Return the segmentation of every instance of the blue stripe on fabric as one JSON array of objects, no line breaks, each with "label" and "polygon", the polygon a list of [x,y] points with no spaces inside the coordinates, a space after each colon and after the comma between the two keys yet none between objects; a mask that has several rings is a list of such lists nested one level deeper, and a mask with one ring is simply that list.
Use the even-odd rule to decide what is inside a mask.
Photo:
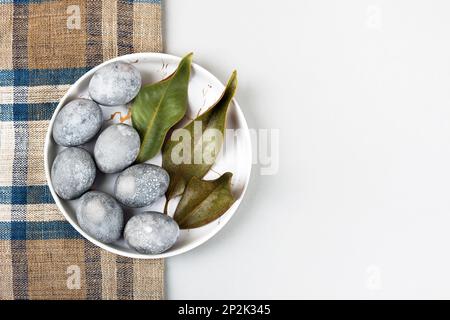
[{"label": "blue stripe on fabric", "polygon": [[24,69],[4,70],[0,70],[0,86],[28,86],[51,85],[72,84],[91,68],[85,67],[83,68],[50,69]]},{"label": "blue stripe on fabric", "polygon": [[66,221],[43,221],[41,222],[19,221],[4,222],[0,222],[0,240],[40,240],[63,239],[79,239],[83,237]]},{"label": "blue stripe on fabric", "polygon": [[52,115],[58,104],[59,103],[41,103],[31,104],[19,103],[17,104],[0,104],[0,121],[34,121],[47,120],[51,119]]},{"label": "blue stripe on fabric", "polygon": [[31,186],[0,186],[0,204],[24,205],[28,204],[55,203],[52,197],[49,189],[47,185],[35,185]]},{"label": "blue stripe on fabric", "polygon": [[47,222],[41,221],[43,222],[26,222],[26,240],[38,240],[61,239],[77,239],[83,237],[66,221],[55,221]]},{"label": "blue stripe on fabric", "polygon": [[[10,227],[11,240],[26,240],[26,229],[27,223],[24,221],[12,221],[10,224],[9,229]],[[9,224],[7,221],[6,224]]]},{"label": "blue stripe on fabric", "polygon": [[14,82],[14,74],[13,70],[0,70],[0,86],[12,86],[12,85]]},{"label": "blue stripe on fabric", "polygon": [[0,4],[7,4],[9,3],[22,4],[39,3],[55,1],[57,0],[0,0]]},{"label": "blue stripe on fabric", "polygon": [[11,223],[10,221],[6,222],[5,221],[1,221],[0,224],[0,240],[10,240],[11,238]]}]

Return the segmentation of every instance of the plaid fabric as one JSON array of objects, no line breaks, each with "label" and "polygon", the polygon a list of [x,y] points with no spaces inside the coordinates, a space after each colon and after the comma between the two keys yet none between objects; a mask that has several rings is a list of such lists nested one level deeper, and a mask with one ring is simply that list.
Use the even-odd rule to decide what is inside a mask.
[{"label": "plaid fabric", "polygon": [[161,51],[161,0],[120,1],[114,0],[18,0],[14,1],[0,0],[0,220],[0,299],[163,299],[163,260],[146,261],[129,259],[111,254],[96,247],[84,239],[66,222],[54,203],[46,183],[43,165],[43,146],[49,120],[59,100],[73,82],[89,69],[107,59],[132,52]]}]

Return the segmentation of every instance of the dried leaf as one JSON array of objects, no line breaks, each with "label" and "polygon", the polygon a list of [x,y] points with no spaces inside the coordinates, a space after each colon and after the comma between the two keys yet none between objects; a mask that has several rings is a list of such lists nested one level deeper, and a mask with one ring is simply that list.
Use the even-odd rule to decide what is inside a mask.
[{"label": "dried leaf", "polygon": [[208,181],[200,179],[194,176],[189,182],[174,214],[174,218],[179,225],[181,229],[188,229],[200,227],[207,224],[223,215],[231,206],[235,200],[231,192],[231,183],[232,173],[227,172],[217,179]]},{"label": "dried leaf", "polygon": [[[184,150],[188,155],[187,160],[180,163],[174,160],[176,156],[178,148],[182,142],[178,141],[174,138],[179,129],[173,132],[171,138],[166,143],[163,148],[163,167],[168,171],[171,180],[166,194],[167,202],[174,197],[183,193],[187,183],[194,177],[203,178],[214,163],[219,153],[223,143],[224,132],[226,124],[227,111],[235,93],[237,85],[237,79],[236,72],[234,70],[221,97],[214,105],[183,128],[182,129],[190,138],[188,151]],[[215,135],[210,133],[219,133],[220,136]],[[187,138],[184,135],[183,139]]]},{"label": "dried leaf", "polygon": [[187,107],[188,87],[192,57],[192,53],[184,57],[180,62],[176,71],[171,75],[160,82],[143,86],[135,99],[132,107],[131,114],[133,127],[138,131],[141,139],[141,146],[137,162],[143,162],[152,158],[160,151],[166,135],[170,128],[182,119],[186,112]]}]

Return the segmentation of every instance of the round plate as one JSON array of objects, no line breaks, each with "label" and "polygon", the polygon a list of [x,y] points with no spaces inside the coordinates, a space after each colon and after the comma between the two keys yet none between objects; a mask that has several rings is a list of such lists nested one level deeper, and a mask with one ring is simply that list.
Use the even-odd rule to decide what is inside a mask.
[{"label": "round plate", "polygon": [[[70,101],[76,98],[89,98],[88,85],[91,77],[96,70],[108,63],[115,61],[124,61],[133,64],[141,72],[143,84],[156,82],[170,75],[176,68],[181,58],[171,55],[156,53],[137,53],[114,58],[92,69],[75,82],[61,100],[54,113],[50,122],[46,137],[44,149],[45,172],[50,191],[59,209],[75,229],[94,244],[113,253],[132,258],[152,259],[163,258],[173,256],[189,251],[210,239],[227,223],[237,209],[244,195],[249,181],[252,162],[251,141],[246,121],[238,103],[234,100],[228,111],[227,128],[223,149],[216,162],[204,179],[215,179],[221,174],[228,171],[233,173],[232,186],[232,191],[237,200],[227,212],[218,219],[203,227],[180,231],[180,235],[174,246],[162,254],[154,255],[141,254],[129,247],[123,239],[111,244],[105,244],[93,238],[84,232],[78,225],[75,213],[79,200],[63,200],[55,192],[50,177],[51,166],[56,155],[64,148],[55,143],[52,136],[52,130],[55,117],[61,108]],[[225,86],[212,74],[200,66],[193,64],[189,86],[189,105],[185,120],[176,127],[181,126],[211,106],[221,96]],[[97,170],[97,177],[92,189],[99,190],[112,194],[113,187],[117,174],[103,174]],[[119,111],[123,117],[129,109],[125,106],[109,107],[102,107],[105,127],[118,122],[118,116],[110,120],[112,114]],[[164,197],[150,206],[137,209],[124,207],[125,216],[126,220],[135,213],[149,210],[162,212],[165,201]],[[92,152],[96,138],[81,147]],[[169,213],[173,212],[179,199],[173,199],[169,206]],[[147,162],[161,165],[161,154]]]}]

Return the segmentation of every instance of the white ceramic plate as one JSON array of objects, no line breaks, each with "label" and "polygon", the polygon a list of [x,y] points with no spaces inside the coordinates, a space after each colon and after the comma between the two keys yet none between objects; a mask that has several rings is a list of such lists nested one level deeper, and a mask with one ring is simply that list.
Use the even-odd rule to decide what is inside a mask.
[{"label": "white ceramic plate", "polygon": [[[233,130],[234,137],[228,133],[225,137],[224,149],[218,158],[212,169],[204,179],[213,179],[225,172],[229,171],[233,173],[232,190],[237,200],[229,210],[217,220],[203,227],[189,230],[181,230],[180,235],[175,245],[167,251],[158,255],[149,255],[141,254],[129,247],[123,239],[111,244],[105,244],[96,240],[84,232],[78,225],[75,212],[79,200],[62,200],[55,192],[50,177],[51,166],[56,155],[64,148],[56,144],[52,137],[52,130],[55,117],[61,108],[70,101],[76,98],[88,98],[88,85],[91,77],[96,70],[108,63],[115,61],[123,61],[131,63],[138,68],[141,73],[144,84],[156,82],[171,74],[176,68],[181,58],[175,56],[157,53],[137,53],[119,57],[105,62],[89,71],[73,84],[61,100],[54,113],[50,122],[45,142],[44,150],[45,172],[51,193],[59,209],[76,230],[93,243],[113,253],[133,258],[153,259],[174,256],[188,251],[205,242],[216,234],[230,219],[237,209],[245,193],[249,180],[252,160],[250,136],[245,118],[235,99],[229,109],[227,121],[227,128]],[[200,66],[193,64],[189,86],[189,104],[187,117],[193,118],[200,112],[204,111],[216,101],[224,90],[224,86],[216,77]],[[103,174],[97,171],[97,177],[92,189],[99,190],[112,194],[113,186],[117,174]],[[120,111],[124,116],[127,112],[127,106],[119,106],[115,107],[102,107],[105,122],[104,127],[108,126],[119,121],[117,116],[114,120],[107,121],[115,111]],[[164,197],[156,203],[145,208],[133,209],[124,207],[126,219],[138,212],[150,210],[162,212],[165,201]],[[175,199],[170,202],[169,213],[173,212],[179,199]],[[161,155],[147,162],[161,165]],[[92,153],[94,141],[82,146]]]}]

